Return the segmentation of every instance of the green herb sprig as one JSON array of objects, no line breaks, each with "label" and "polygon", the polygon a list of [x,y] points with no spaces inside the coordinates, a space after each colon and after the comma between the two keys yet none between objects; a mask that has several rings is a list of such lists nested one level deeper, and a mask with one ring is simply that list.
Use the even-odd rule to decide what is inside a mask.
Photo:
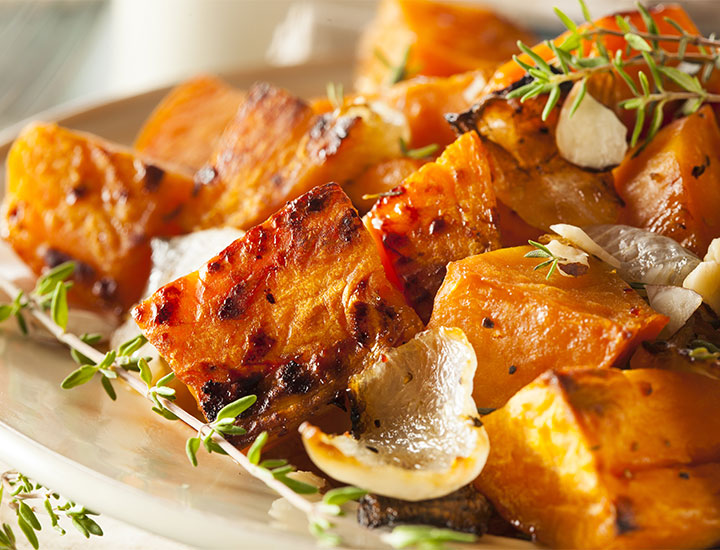
[{"label": "green herb sprig", "polygon": [[328,516],[339,517],[344,516],[345,512],[342,507],[346,503],[358,500],[369,493],[365,490],[352,486],[347,486],[330,490],[325,493],[321,502],[315,505],[315,509],[316,513],[310,515],[309,520],[309,530],[322,546],[331,547],[337,546],[342,542],[340,537],[330,531],[337,526],[327,518]]},{"label": "green herb sprig", "polygon": [[712,343],[699,339],[691,341],[690,346],[689,357],[695,360],[716,360],[720,359],[720,348]]},{"label": "green herb sprig", "polygon": [[[571,107],[571,115],[575,113],[586,93],[588,79],[595,74],[616,72],[630,89],[633,97],[618,103],[618,107],[636,112],[636,119],[630,145],[635,146],[638,142],[646,121],[650,121],[643,146],[650,142],[662,125],[665,105],[672,102],[682,102],[681,114],[688,115],[698,110],[703,104],[720,102],[720,94],[711,93],[703,86],[714,70],[720,67],[720,41],[689,33],[676,21],[666,18],[678,31],[679,35],[659,34],[657,26],[649,11],[640,4],[636,5],[647,28],[642,32],[632,25],[627,17],[617,16],[618,31],[596,27],[583,0],[579,1],[588,26],[581,29],[562,11],[555,7],[555,13],[570,33],[559,46],[550,40],[545,42],[555,57],[547,62],[523,42],[518,42],[518,48],[530,58],[531,64],[514,55],[513,60],[523,68],[531,79],[528,83],[508,93],[506,98],[520,98],[521,102],[544,94],[548,95],[541,117],[545,121],[561,98],[561,85],[581,81],[581,90]],[[625,47],[610,54],[601,38],[605,36],[618,36],[624,39]],[[702,72],[701,80],[689,73],[668,65],[669,61],[683,62]],[[638,72],[639,87],[625,69],[633,64],[645,67]],[[587,56],[583,54],[583,46],[589,42],[594,43],[596,52]],[[669,42],[678,43],[678,52],[670,52],[661,45]],[[672,91],[666,88],[668,81],[676,84],[682,90]],[[700,53],[687,53],[687,45],[696,45]],[[640,52],[631,56],[633,51]]]},{"label": "green herb sprig", "polygon": [[342,109],[345,100],[344,95],[344,87],[342,83],[328,82],[326,86],[326,92],[328,99],[333,107],[333,108],[337,110]]},{"label": "green herb sprig", "polygon": [[534,267],[533,270],[538,270],[548,266],[550,267],[546,275],[546,279],[550,279],[550,278],[557,268],[559,263],[564,259],[555,255],[544,245],[538,242],[532,240],[528,240],[528,243],[536,249],[525,254],[524,257],[529,258],[542,258],[545,260]]},{"label": "green herb sprig", "polygon": [[393,64],[383,52],[377,48],[374,51],[374,55],[389,71],[387,81],[390,86],[412,77],[420,71],[420,68],[410,68],[408,64],[412,46],[408,45],[403,52],[399,63]]},{"label": "green herb sprig", "polygon": [[402,155],[409,158],[417,160],[425,159],[430,157],[438,151],[439,147],[437,143],[430,144],[423,147],[411,149],[408,146],[407,142],[402,138],[399,139],[400,148]]},{"label": "green herb sprig", "polygon": [[[0,504],[7,489],[8,493],[7,505],[17,513],[17,525],[33,548],[39,549],[39,540],[36,532],[43,529],[36,513],[38,509],[27,503],[34,501],[41,502],[43,509],[49,518],[53,528],[62,535],[66,534],[65,530],[60,524],[60,518],[66,518],[85,538],[104,535],[101,527],[89,516],[97,514],[64,498],[20,473],[11,471],[3,473],[0,477]],[[17,550],[16,544],[17,540],[12,527],[4,522],[0,531],[0,550]]]},{"label": "green herb sprig", "polygon": [[381,538],[394,548],[398,549],[411,548],[418,548],[422,550],[436,550],[444,548],[444,543],[460,542],[461,543],[472,543],[478,538],[473,534],[421,525],[402,525],[394,528],[391,533],[385,535]]}]

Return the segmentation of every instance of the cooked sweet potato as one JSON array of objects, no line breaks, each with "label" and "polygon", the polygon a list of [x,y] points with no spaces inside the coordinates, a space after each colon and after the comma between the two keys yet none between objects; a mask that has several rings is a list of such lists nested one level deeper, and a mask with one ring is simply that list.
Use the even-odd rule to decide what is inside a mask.
[{"label": "cooked sweet potato", "polygon": [[146,121],[138,134],[134,146],[136,150],[155,159],[185,167],[194,172],[201,168],[208,160],[227,124],[231,121],[244,97],[242,92],[231,87],[218,78],[210,76],[197,76],[175,87],[158,105]]},{"label": "cooked sweet potato", "polygon": [[479,408],[499,408],[518,390],[547,369],[564,366],[587,365],[604,368],[622,364],[641,341],[655,338],[667,322],[667,318],[655,312],[606,265],[591,258],[588,272],[576,277],[566,277],[556,272],[547,280],[545,272],[532,269],[539,263],[538,259],[523,257],[533,247],[525,246],[493,251],[450,263],[442,286],[437,294],[429,327],[458,327],[463,329],[475,349],[478,359],[473,396]]},{"label": "cooked sweet potato", "polygon": [[7,188],[3,203],[3,236],[31,269],[37,274],[64,261],[73,260],[77,263],[71,297],[85,307],[119,312],[128,308],[140,298],[149,274],[151,250],[149,245],[150,237],[175,235],[188,230],[177,221],[192,193],[193,178],[169,170],[134,153],[87,134],[76,133],[51,124],[35,124],[25,129],[13,144],[7,159]]},{"label": "cooked sweet potato", "polygon": [[517,50],[516,40],[534,43],[534,35],[485,7],[456,2],[443,2],[435,0],[382,0],[376,18],[364,34],[359,48],[355,84],[356,89],[362,93],[372,92],[383,86],[394,83],[393,70],[384,62],[403,67],[405,52],[409,49],[409,54],[405,64],[406,72],[430,76],[445,76],[478,69],[492,70],[499,64],[510,58]]},{"label": "cooked sweet potato", "polygon": [[720,133],[714,113],[710,106],[705,106],[693,115],[674,121],[658,133],[647,147],[636,156],[630,156],[614,171],[616,188],[625,203],[622,216],[623,223],[647,229],[673,238],[702,257],[713,238],[720,236]]},{"label": "cooked sweet potato", "polygon": [[577,369],[546,372],[516,394],[503,408],[482,418],[491,440],[491,455],[475,485],[491,500],[506,519],[547,546],[563,548],[707,548],[720,541],[720,415],[720,381],[693,374],[650,369],[633,371]]},{"label": "cooked sweet potato", "polygon": [[484,150],[476,133],[469,131],[448,147],[437,161],[426,165],[405,180],[391,195],[380,198],[364,221],[383,248],[393,274],[400,282],[406,297],[424,322],[429,321],[435,295],[443,280],[447,263],[499,247],[499,236],[495,222],[495,198],[490,185],[490,175]]},{"label": "cooked sweet potato", "polygon": [[262,83],[254,86],[232,122],[227,127],[210,161],[196,175],[196,195],[193,216],[199,216],[199,228],[223,225],[247,228],[263,220],[276,211],[287,201],[296,198],[316,186],[332,181],[341,183],[354,180],[369,166],[386,159],[399,156],[399,128],[385,123],[381,117],[366,107],[359,106],[317,116],[305,102],[283,90]]},{"label": "cooked sweet potato", "polygon": [[580,226],[605,223],[616,223],[619,215],[620,201],[613,188],[611,173],[584,169],[565,160],[558,152],[555,137],[559,109],[554,109],[545,123],[540,119],[546,97],[534,98],[524,102],[493,96],[487,98],[475,111],[474,120],[469,122],[460,116],[460,127],[475,126],[481,135],[488,154],[494,189],[498,199],[519,215],[527,225],[547,231],[553,223],[567,223]]},{"label": "cooked sweet potato", "polygon": [[366,195],[376,195],[388,192],[399,185],[408,177],[422,166],[427,161],[406,157],[401,157],[381,162],[368,168],[359,178],[344,184],[343,189],[349,197],[362,216],[377,202],[377,197],[362,199]]},{"label": "cooked sweet potato", "polygon": [[197,271],[166,285],[132,311],[141,330],[195,395],[208,420],[213,420],[221,407],[247,394],[258,395],[258,402],[239,421],[249,432],[236,440],[237,445],[244,445],[265,429],[274,437],[290,432],[318,408],[343,397],[349,375],[358,372],[374,345],[394,346],[406,342],[421,326],[419,319],[387,279],[375,246],[351,203],[337,185],[329,184],[316,188],[292,202],[262,224],[255,227]]}]

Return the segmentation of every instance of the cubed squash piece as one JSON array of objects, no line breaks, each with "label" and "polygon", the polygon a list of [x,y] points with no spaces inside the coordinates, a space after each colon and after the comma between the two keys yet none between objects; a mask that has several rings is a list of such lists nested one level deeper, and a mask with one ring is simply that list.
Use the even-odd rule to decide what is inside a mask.
[{"label": "cubed squash piece", "polygon": [[376,247],[348,198],[335,183],[316,188],[292,202],[262,224],[255,227],[198,270],[167,285],[136,307],[132,313],[141,330],[195,395],[208,420],[212,420],[225,404],[249,394],[256,394],[259,400],[239,421],[249,432],[234,441],[244,446],[265,429],[274,437],[289,433],[316,410],[343,397],[349,376],[359,371],[374,346],[394,346],[406,342],[422,327],[419,319],[386,277]]},{"label": "cubed squash piece", "polygon": [[540,260],[523,256],[533,248],[524,246],[498,250],[471,257],[449,264],[445,280],[436,297],[429,327],[458,327],[463,329],[475,349],[478,359],[473,396],[479,408],[496,408],[501,406],[516,392],[547,369],[576,365],[590,365],[600,368],[620,365],[641,341],[654,339],[666,323],[668,318],[655,312],[605,264],[590,258],[588,272],[576,277],[567,277],[556,272],[546,280],[546,270],[533,270]]},{"label": "cubed squash piece", "polygon": [[475,485],[493,502],[502,516],[543,544],[558,548],[707,548],[720,541],[720,437],[720,382],[695,374],[650,369],[629,371],[588,369],[548,371],[514,395],[503,408],[482,418],[492,443],[489,458]]},{"label": "cubed squash piece", "polygon": [[614,172],[616,189],[625,203],[622,222],[653,231],[675,239],[687,248],[703,257],[713,238],[720,236],[720,133],[714,113],[710,106],[705,106],[694,114],[674,121],[660,131],[645,149],[636,156],[629,156]]},{"label": "cubed squash piece", "polygon": [[544,122],[541,116],[546,97],[533,98],[524,102],[514,99],[508,100],[502,97],[489,97],[476,112],[474,123],[468,123],[462,116],[458,117],[459,125],[476,127],[487,150],[494,190],[498,199],[522,218],[526,225],[546,231],[554,223],[566,223],[580,226],[597,224],[616,223],[619,215],[620,201],[613,187],[612,172],[584,169],[569,162],[560,155],[556,144],[555,135],[560,109],[554,109]]},{"label": "cubed squash piece", "polygon": [[227,124],[231,121],[244,97],[244,93],[231,87],[217,77],[209,76],[199,76],[182,83],[170,91],[166,97],[160,102],[143,125],[134,144],[136,150],[158,160],[183,166],[194,172],[200,169],[209,159]]},{"label": "cubed squash piece", "polygon": [[444,76],[479,69],[491,72],[498,65],[511,57],[517,51],[516,40],[534,43],[534,35],[485,7],[458,2],[446,2],[435,0],[383,0],[380,4],[376,18],[364,34],[359,47],[355,86],[360,93],[369,93],[380,87],[395,83],[398,79],[394,67],[405,67],[405,74],[414,73],[429,76]]},{"label": "cubed squash piece", "polygon": [[376,113],[365,106],[352,106],[347,109],[318,115],[302,100],[281,89],[260,82],[252,88],[233,121],[229,124],[209,162],[196,175],[196,197],[193,217],[200,217],[199,228],[228,225],[244,229],[260,222],[276,211],[288,201],[298,197],[316,186],[332,181],[342,183],[353,180],[363,173],[367,167],[389,158],[400,156],[399,140],[401,129],[386,122]]},{"label": "cubed squash piece", "polygon": [[479,138],[475,132],[468,132],[451,144],[436,162],[427,164],[406,179],[403,184],[377,202],[366,218],[366,224],[383,248],[390,268],[402,287],[406,297],[425,323],[429,320],[435,295],[443,280],[448,262],[494,249],[499,247],[499,236],[495,222],[495,197],[492,191],[487,159]]},{"label": "cubed squash piece", "polygon": [[140,299],[150,271],[151,257],[150,241],[151,237],[177,235],[188,230],[179,221],[193,190],[193,178],[172,171],[130,151],[87,134],[76,133],[53,124],[35,124],[26,128],[13,144],[7,159],[7,186],[2,208],[3,236],[31,269],[38,274],[64,261],[73,260],[77,263],[71,297],[82,306],[119,313],[127,309]]}]

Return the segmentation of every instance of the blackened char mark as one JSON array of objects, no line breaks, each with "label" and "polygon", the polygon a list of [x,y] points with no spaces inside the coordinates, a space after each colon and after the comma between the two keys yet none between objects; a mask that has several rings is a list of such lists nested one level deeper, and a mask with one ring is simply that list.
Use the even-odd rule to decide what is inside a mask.
[{"label": "blackened char mark", "polygon": [[362,226],[362,222],[354,209],[348,209],[343,216],[340,222],[339,229],[339,236],[341,240],[347,243],[351,242],[356,237],[360,231]]},{"label": "blackened char mark", "polygon": [[250,336],[248,342],[248,350],[243,359],[243,364],[250,364],[259,362],[268,354],[272,347],[277,341],[272,337],[263,329],[259,328],[254,331]]},{"label": "blackened char mark", "polygon": [[168,285],[157,291],[156,310],[154,321],[155,324],[172,324],[175,316],[179,309],[179,305],[181,294],[180,289],[172,285]]},{"label": "blackened char mark", "polygon": [[350,322],[350,330],[353,337],[360,345],[364,346],[370,341],[370,307],[367,303],[359,302],[355,302],[350,308],[349,312]]},{"label": "blackened char mark", "polygon": [[43,257],[45,264],[51,269],[65,262],[71,261],[75,263],[75,268],[73,274],[73,279],[79,282],[88,282],[95,278],[96,272],[90,265],[75,258],[68,254],[54,248],[48,248]]},{"label": "blackened char mark", "polygon": [[165,174],[164,170],[155,165],[151,164],[145,164],[145,170],[144,185],[145,189],[149,192],[155,192],[159,187]]},{"label": "blackened char mark", "polygon": [[234,286],[228,294],[218,310],[217,315],[219,319],[223,321],[237,319],[245,312],[246,306],[246,290],[244,282],[240,282]]},{"label": "blackened char mark", "polygon": [[616,515],[615,521],[616,531],[619,536],[635,530],[638,528],[636,523],[634,510],[632,501],[628,498],[621,495],[614,503]]},{"label": "blackened char mark", "polygon": [[[204,413],[208,421],[213,422],[217,416],[217,413],[226,405],[247,395],[255,393],[258,386],[263,379],[263,374],[260,372],[253,372],[241,377],[239,377],[232,381],[224,382],[215,381],[211,380],[203,384],[199,398]],[[251,407],[240,416],[248,416],[256,412],[255,407]]]},{"label": "blackened char mark", "polygon": [[311,390],[313,383],[313,378],[306,365],[291,360],[278,368],[278,377],[288,394],[304,394]]}]

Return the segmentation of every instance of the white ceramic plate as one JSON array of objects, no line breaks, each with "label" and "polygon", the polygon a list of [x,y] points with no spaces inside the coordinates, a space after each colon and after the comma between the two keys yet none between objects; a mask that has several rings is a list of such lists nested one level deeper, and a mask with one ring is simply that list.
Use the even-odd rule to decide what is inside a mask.
[{"label": "white ceramic plate", "polygon": [[[18,336],[14,331],[0,327],[0,459],[62,494],[97,511],[186,544],[205,547],[292,548],[299,550],[316,546],[303,525],[295,532],[275,526],[267,512],[276,496],[224,457],[199,453],[199,468],[190,466],[184,452],[185,439],[191,435],[187,427],[178,422],[168,422],[151,412],[148,402],[130,391],[119,391],[116,403],[107,397],[96,380],[71,391],[62,390],[59,383],[75,367],[65,347]],[[113,141],[130,145],[140,125],[167,90],[157,90],[148,93],[73,110],[39,114],[36,119],[56,121],[65,126],[94,133]],[[327,81],[348,81],[349,64],[327,64],[247,72],[226,77],[229,82],[244,89],[256,80],[268,80],[305,97],[321,94]],[[528,543],[486,536],[480,545],[484,548],[528,548]],[[14,266],[8,247],[0,242],[0,271],[8,277]],[[0,133],[0,158],[5,158],[9,144],[21,126]],[[378,540],[368,534],[368,544]]]}]

